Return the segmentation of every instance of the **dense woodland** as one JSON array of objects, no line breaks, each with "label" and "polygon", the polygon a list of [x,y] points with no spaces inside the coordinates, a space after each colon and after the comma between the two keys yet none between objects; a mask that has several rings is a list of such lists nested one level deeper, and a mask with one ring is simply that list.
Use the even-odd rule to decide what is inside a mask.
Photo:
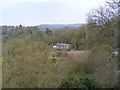
[{"label": "dense woodland", "polygon": [[[35,27],[25,27],[21,25],[15,28],[8,31],[2,31],[3,52],[3,56],[0,60],[2,61],[3,73],[3,83],[2,83],[4,88],[12,87],[21,88],[52,88],[50,87],[59,88],[118,88],[120,80],[118,72],[118,54],[115,54],[114,51],[118,51],[120,47],[118,43],[118,38],[120,38],[118,27],[118,23],[120,19],[118,11],[119,9],[118,4],[119,6],[119,0],[109,0],[105,5],[91,11],[90,11],[86,17],[88,23],[81,27],[72,29],[68,29],[50,30],[48,27],[45,31],[39,29]],[[58,42],[72,44],[74,51],[66,51],[54,52],[52,45],[54,45]]]}]

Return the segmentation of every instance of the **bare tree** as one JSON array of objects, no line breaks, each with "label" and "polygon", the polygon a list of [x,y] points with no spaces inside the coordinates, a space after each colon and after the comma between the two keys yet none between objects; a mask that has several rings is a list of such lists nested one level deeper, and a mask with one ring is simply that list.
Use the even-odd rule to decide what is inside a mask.
[{"label": "bare tree", "polygon": [[109,23],[114,20],[119,21],[120,20],[119,17],[119,2],[120,4],[119,0],[109,0],[109,2],[108,0],[104,6],[100,6],[99,8],[92,10],[92,12],[91,12],[87,15],[87,19],[88,23],[94,23],[98,25],[100,25],[104,27],[110,27],[108,26],[112,23]]}]

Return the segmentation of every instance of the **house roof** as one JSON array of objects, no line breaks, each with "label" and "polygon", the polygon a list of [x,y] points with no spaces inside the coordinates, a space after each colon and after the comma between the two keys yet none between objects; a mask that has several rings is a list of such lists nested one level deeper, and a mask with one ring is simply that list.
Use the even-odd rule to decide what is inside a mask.
[{"label": "house roof", "polygon": [[62,45],[67,46],[71,46],[71,44],[59,43],[55,45]]}]

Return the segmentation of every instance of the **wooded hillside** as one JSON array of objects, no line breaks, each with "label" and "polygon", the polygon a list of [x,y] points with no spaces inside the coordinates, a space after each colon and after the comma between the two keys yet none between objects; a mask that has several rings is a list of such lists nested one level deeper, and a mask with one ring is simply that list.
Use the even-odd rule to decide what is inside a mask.
[{"label": "wooded hillside", "polygon": [[[2,61],[3,73],[3,88],[31,88],[119,88],[120,84],[119,85],[120,80],[118,71],[119,61],[118,57],[120,46],[118,42],[120,42],[119,37],[118,21],[120,20],[118,11],[119,9],[118,5],[120,4],[118,0],[110,0],[105,3],[105,5],[93,10],[88,13],[87,18],[87,24],[81,27],[73,29],[66,29],[68,28],[63,29],[53,30],[49,29],[43,30],[39,30],[35,27],[28,27],[20,26],[10,30],[2,33],[3,49],[3,55],[0,59]],[[58,42],[71,44],[74,48],[70,51],[65,51],[55,52],[51,45],[55,45]]]}]

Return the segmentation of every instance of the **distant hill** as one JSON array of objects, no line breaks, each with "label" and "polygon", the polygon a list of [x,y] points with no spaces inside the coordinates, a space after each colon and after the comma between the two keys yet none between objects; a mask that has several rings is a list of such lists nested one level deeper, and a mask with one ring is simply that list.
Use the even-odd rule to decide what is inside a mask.
[{"label": "distant hill", "polygon": [[40,24],[42,25],[37,25],[37,28],[41,30],[46,30],[48,28],[52,30],[58,29],[69,28],[75,28],[83,26],[85,24]]}]

